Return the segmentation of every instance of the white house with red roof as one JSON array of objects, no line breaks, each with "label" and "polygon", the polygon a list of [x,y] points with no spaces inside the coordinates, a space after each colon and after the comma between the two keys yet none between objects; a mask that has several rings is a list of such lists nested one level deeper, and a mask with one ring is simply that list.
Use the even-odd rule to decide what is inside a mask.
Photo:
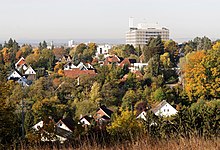
[{"label": "white house with red roof", "polygon": [[15,62],[15,68],[18,69],[23,65],[26,64],[25,60],[22,56],[16,64]]}]

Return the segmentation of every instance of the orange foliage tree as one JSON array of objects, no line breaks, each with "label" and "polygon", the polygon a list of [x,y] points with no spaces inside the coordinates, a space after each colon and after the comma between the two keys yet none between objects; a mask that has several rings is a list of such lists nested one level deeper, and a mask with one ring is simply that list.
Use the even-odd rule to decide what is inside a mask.
[{"label": "orange foliage tree", "polygon": [[188,54],[187,56],[185,65],[183,66],[184,78],[185,79],[184,86],[185,91],[188,96],[190,100],[196,101],[199,99],[204,99],[209,100],[217,98],[220,98],[220,50],[211,50],[207,51],[199,51],[192,53]]}]

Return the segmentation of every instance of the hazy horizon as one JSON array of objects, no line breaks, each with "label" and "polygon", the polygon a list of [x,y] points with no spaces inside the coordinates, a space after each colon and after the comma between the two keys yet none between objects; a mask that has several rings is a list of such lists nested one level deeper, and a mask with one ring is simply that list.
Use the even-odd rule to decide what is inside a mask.
[{"label": "hazy horizon", "polygon": [[51,39],[52,40],[63,40],[92,39],[125,39],[125,34],[128,29],[128,20],[130,16],[134,17],[135,24],[145,21],[145,22],[154,23],[158,22],[162,26],[167,27],[170,31],[170,38],[174,40],[179,39],[191,39],[197,36],[206,36],[212,39],[218,39],[220,34],[219,28],[220,24],[216,16],[220,13],[220,1],[216,0],[211,0],[207,1],[203,0],[165,0],[123,0],[119,1],[115,0],[82,0],[78,1],[68,0],[18,0],[20,1],[10,0],[5,1],[0,0],[1,5],[0,14],[1,21],[0,28],[0,42],[6,41],[10,38],[16,39],[18,41],[39,41]]}]

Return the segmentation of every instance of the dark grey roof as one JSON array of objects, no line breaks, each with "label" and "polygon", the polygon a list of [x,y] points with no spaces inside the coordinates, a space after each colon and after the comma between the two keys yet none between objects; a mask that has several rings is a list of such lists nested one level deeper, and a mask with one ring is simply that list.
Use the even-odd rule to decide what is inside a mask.
[{"label": "dark grey roof", "polygon": [[95,118],[90,117],[87,115],[86,115],[80,119],[81,121],[84,117],[88,122],[92,123],[90,122]]},{"label": "dark grey roof", "polygon": [[152,112],[155,113],[165,105],[167,104],[166,100],[163,100],[163,101],[159,103],[156,107],[151,109]]},{"label": "dark grey roof", "polygon": [[107,116],[105,115],[101,117],[101,118],[105,120],[109,120],[111,119]]},{"label": "dark grey roof", "polygon": [[69,128],[69,129],[73,131],[74,129],[75,123],[72,118],[68,117],[60,120]]},{"label": "dark grey roof", "polygon": [[110,117],[112,116],[110,115],[114,112],[109,109],[104,105],[103,105],[99,108],[101,109]]},{"label": "dark grey roof", "polygon": [[69,138],[73,137],[72,136],[72,132],[68,131],[58,127],[56,127],[56,134],[62,137]]},{"label": "dark grey roof", "polygon": [[136,59],[129,59],[129,62],[132,63],[136,63]]}]

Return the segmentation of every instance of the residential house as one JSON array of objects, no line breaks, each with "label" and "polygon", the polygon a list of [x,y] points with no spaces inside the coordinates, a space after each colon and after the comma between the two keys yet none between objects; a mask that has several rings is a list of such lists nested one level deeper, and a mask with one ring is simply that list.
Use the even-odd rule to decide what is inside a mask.
[{"label": "residential house", "polygon": [[22,75],[16,68],[8,77],[7,79],[10,80],[14,80],[15,81],[19,80],[22,76]]},{"label": "residential house", "polygon": [[141,71],[137,70],[134,70],[132,73],[136,75],[136,77],[138,80],[142,80],[143,79],[143,75],[142,75]]},{"label": "residential house", "polygon": [[104,105],[102,105],[96,112],[94,116],[94,119],[101,124],[104,124],[102,123],[110,121],[111,116],[113,113],[113,111],[109,109]]},{"label": "residential house", "polygon": [[17,82],[21,85],[23,86],[21,87],[27,87],[31,85],[32,83],[32,81],[31,80],[27,80],[25,76],[21,77],[20,80],[19,78]]},{"label": "residential house", "polygon": [[152,108],[151,111],[157,116],[167,117],[170,116],[175,115],[178,111],[167,102],[165,101],[167,100],[163,100],[163,101],[159,103],[156,107]]},{"label": "residential house", "polygon": [[107,65],[114,64],[118,66],[121,61],[121,60],[118,56],[114,55],[109,55],[105,58],[104,65]]},{"label": "residential house", "polygon": [[88,70],[87,66],[86,66],[81,62],[77,65],[77,69],[78,68],[81,70]]},{"label": "residential house", "polygon": [[96,56],[99,56],[101,54],[105,55],[109,53],[109,51],[112,47],[110,45],[106,44],[104,45],[98,45],[97,47]]},{"label": "residential house", "polygon": [[136,118],[138,119],[142,119],[146,121],[146,117],[147,113],[145,110],[143,111],[139,114],[138,114]]},{"label": "residential house", "polygon": [[89,63],[85,64],[88,66],[86,66],[88,70],[95,70],[95,68]]},{"label": "residential house", "polygon": [[32,127],[34,130],[39,131],[41,127],[42,129],[44,122],[42,120],[40,121]]},{"label": "residential house", "polygon": [[67,118],[61,119],[56,123],[56,126],[62,129],[67,131],[72,132],[74,131],[74,128],[75,124],[72,118],[68,117]]},{"label": "residential house", "polygon": [[[133,71],[132,73],[136,75],[136,79],[141,80],[143,79],[143,76],[141,72],[139,71]],[[125,74],[120,81],[123,82],[125,82],[127,80],[128,76],[128,74]]]},{"label": "residential house", "polygon": [[82,117],[81,117],[79,121],[79,123],[80,123],[84,126],[90,126],[92,122],[94,119],[94,118],[87,115],[86,115]]},{"label": "residential house", "polygon": [[26,64],[25,60],[22,56],[16,64],[15,62],[15,68],[18,69],[23,65]]},{"label": "residential house", "polygon": [[71,70],[77,68],[77,66],[76,66],[71,62],[67,62],[64,66],[64,70]]},{"label": "residential house", "polygon": [[27,79],[32,81],[36,79],[36,73],[33,68],[29,65],[25,71],[24,74],[26,77],[27,75]]},{"label": "residential house", "polygon": [[[74,120],[73,122],[72,118],[66,118],[59,120],[55,125],[55,123],[52,119],[48,119],[44,121],[41,121],[34,125],[32,128],[36,131],[40,133],[41,133],[41,141],[52,141],[52,142],[56,141],[60,141],[62,143],[71,138],[72,138],[72,133],[74,129]],[[54,130],[49,129],[49,130],[53,132],[48,132],[48,126],[49,128],[52,127],[53,129]]]},{"label": "residential house", "polygon": [[71,62],[66,62],[68,63],[64,65],[64,70],[72,70],[78,68],[80,70],[95,70],[92,65],[88,63],[86,64],[85,64],[82,62],[81,62],[77,65],[75,65]]},{"label": "residential house", "polygon": [[125,58],[119,65],[119,67],[123,68],[126,64],[127,65],[130,71],[131,69],[131,71],[134,70],[133,67],[134,69],[134,63],[136,63],[136,60],[135,59],[131,59]]},{"label": "residential house", "polygon": [[23,75],[16,69],[8,76],[8,78],[6,79],[16,81],[24,87],[29,86],[33,83],[31,82],[33,81],[27,80],[25,76],[21,76]]},{"label": "residential house", "polygon": [[61,138],[58,134],[57,136],[54,129],[54,124],[55,124],[54,120],[53,120],[49,118],[43,121],[43,120],[40,121],[32,127],[36,132],[40,133],[41,139],[41,141],[47,142],[50,141],[52,142],[60,140],[58,141],[62,142],[66,140],[66,139],[62,137]]},{"label": "residential house", "polygon": [[142,119],[146,121],[146,116],[147,112],[150,108],[150,107],[146,101],[143,101],[139,103],[135,106],[136,116],[137,119]]},{"label": "residential house", "polygon": [[55,127],[56,125],[55,130],[56,128],[56,135],[60,136],[59,137],[59,141],[63,142],[67,140],[67,139],[71,139],[76,125],[72,118],[68,117],[66,118],[61,119],[56,123]]},{"label": "residential house", "polygon": [[71,62],[72,61],[72,57],[69,55],[64,55],[61,60],[61,62]]},{"label": "residential house", "polygon": [[93,77],[97,75],[95,71],[96,70],[81,70],[78,68],[70,70],[64,70],[64,76],[71,78],[76,78],[85,76],[89,77]]},{"label": "residential house", "polygon": [[143,68],[148,66],[148,63],[134,63],[133,71],[134,70],[141,70]]}]

